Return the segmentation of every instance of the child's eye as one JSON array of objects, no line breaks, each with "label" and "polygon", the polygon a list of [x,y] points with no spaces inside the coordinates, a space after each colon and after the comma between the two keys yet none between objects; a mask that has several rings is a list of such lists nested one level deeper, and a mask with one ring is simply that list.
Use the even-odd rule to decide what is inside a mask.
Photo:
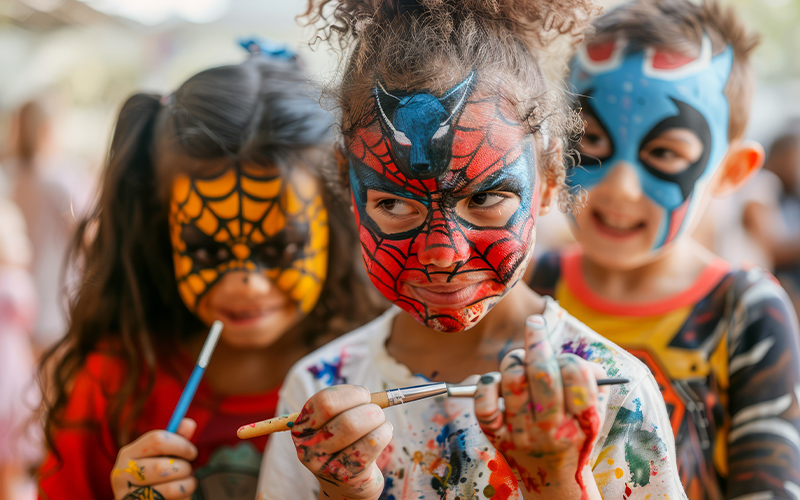
[{"label": "child's eye", "polygon": [[653,168],[668,174],[675,174],[680,173],[699,160],[702,155],[704,148],[703,144],[694,132],[688,129],[669,129],[645,143],[640,152],[640,160],[645,164]]},{"label": "child's eye", "polygon": [[475,208],[484,209],[493,208],[502,203],[508,198],[508,196],[496,193],[478,193],[470,198],[469,204],[470,208]]},{"label": "child's eye", "polygon": [[460,201],[456,206],[456,211],[461,218],[470,223],[476,226],[487,227],[499,227],[504,226],[516,211],[520,204],[520,198],[517,194],[510,192],[491,191],[478,193]]},{"label": "child's eye", "polygon": [[211,248],[202,247],[194,249],[189,249],[188,253],[192,259],[195,265],[202,267],[214,267],[231,259],[231,253],[227,248],[223,247]]},{"label": "child's eye", "polygon": [[401,199],[392,198],[378,201],[375,205],[387,214],[396,217],[400,217],[413,215],[418,212],[411,204]]},{"label": "child's eye", "polygon": [[427,214],[427,207],[422,202],[409,198],[393,195],[395,194],[369,189],[367,193],[366,211],[370,218],[380,227],[381,231],[390,234],[399,233],[413,229],[423,223]]},{"label": "child's eye", "polygon": [[585,165],[590,165],[597,164],[602,160],[609,158],[613,154],[613,149],[610,138],[598,120],[590,114],[583,113],[585,128],[584,134],[578,147],[578,151],[582,154],[581,163]]}]

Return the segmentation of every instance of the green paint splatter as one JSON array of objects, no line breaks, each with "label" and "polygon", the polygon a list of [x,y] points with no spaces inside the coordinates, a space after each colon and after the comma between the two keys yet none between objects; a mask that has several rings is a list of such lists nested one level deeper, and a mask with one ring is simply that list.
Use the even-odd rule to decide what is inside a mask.
[{"label": "green paint splatter", "polygon": [[286,426],[291,429],[293,427],[295,423],[291,421],[290,421],[286,423]]},{"label": "green paint splatter", "polygon": [[651,463],[658,464],[666,454],[666,445],[660,438],[655,430],[645,430],[644,419],[640,399],[633,400],[637,410],[633,411],[620,406],[603,448],[624,442],[625,458],[631,472],[630,480],[633,486],[644,486],[649,484],[651,475]]}]

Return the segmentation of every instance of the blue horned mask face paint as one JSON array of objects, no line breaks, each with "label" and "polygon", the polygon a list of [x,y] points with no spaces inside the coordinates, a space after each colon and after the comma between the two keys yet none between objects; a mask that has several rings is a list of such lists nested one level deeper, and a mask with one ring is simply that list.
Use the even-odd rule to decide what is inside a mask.
[{"label": "blue horned mask face paint", "polygon": [[[572,61],[570,81],[581,98],[584,115],[595,119],[608,137],[610,144],[606,154],[601,157],[582,156],[580,165],[568,174],[568,185],[589,191],[606,177],[621,161],[633,167],[637,173],[643,193],[664,211],[653,247],[657,249],[672,241],[684,231],[698,210],[704,191],[728,150],[729,104],[724,92],[732,68],[733,52],[730,46],[716,56],[712,56],[711,40],[704,33],[699,55],[692,58],[650,47],[631,52],[625,39],[616,39],[606,43],[583,47]],[[702,144],[702,154],[679,171],[669,171],[648,160],[642,152],[653,139],[673,129],[690,130]]]}]

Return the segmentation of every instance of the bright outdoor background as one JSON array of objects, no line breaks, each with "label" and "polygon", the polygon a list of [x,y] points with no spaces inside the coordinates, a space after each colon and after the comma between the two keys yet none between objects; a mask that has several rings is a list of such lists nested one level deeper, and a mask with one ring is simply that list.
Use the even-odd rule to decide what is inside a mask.
[{"label": "bright outdoor background", "polygon": [[[0,157],[3,151],[12,110],[32,97],[43,99],[54,116],[57,147],[76,161],[71,163],[91,172],[100,164],[116,111],[123,100],[137,89],[159,92],[168,92],[193,73],[209,66],[242,61],[245,53],[235,42],[239,37],[257,35],[286,42],[305,55],[312,74],[323,78],[330,67],[331,55],[325,50],[309,51],[306,42],[310,35],[296,24],[295,16],[305,8],[305,0],[0,0]],[[800,0],[723,0],[734,4],[749,23],[763,34],[764,40],[755,55],[754,62],[760,85],[753,111],[749,137],[768,143],[787,122],[800,114]]]}]

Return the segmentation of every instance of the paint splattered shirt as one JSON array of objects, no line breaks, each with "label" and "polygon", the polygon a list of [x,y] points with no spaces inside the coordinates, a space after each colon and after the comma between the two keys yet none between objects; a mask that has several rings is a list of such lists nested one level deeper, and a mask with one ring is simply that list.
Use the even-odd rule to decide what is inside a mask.
[{"label": "paint splattered shirt", "polygon": [[[118,355],[98,352],[90,355],[82,371],[77,375],[65,413],[66,420],[77,425],[58,431],[55,436],[55,447],[63,459],[62,465],[51,452],[40,470],[40,500],[86,499],[107,500],[113,497],[110,478],[118,451],[108,425],[107,408],[109,395],[117,392],[126,374],[125,365]],[[208,385],[201,383],[186,416],[195,420],[198,426],[191,441],[198,447],[198,457],[192,464],[200,485],[192,500],[251,500],[255,497],[256,483],[266,439],[240,441],[236,436],[236,428],[274,413],[278,397],[277,389],[261,394],[222,397],[214,393]],[[193,366],[192,360],[185,356],[175,372],[158,368],[153,392],[147,400],[131,441],[151,429],[165,429]]]},{"label": "paint splattered shirt", "polygon": [[583,280],[580,252],[571,250],[561,254],[547,254],[540,259],[533,274],[532,285],[537,292],[554,296],[564,308],[584,323],[641,359],[655,375],[670,414],[670,423],[675,437],[680,477],[690,499],[741,499],[800,498],[800,352],[795,314],[784,291],[768,274],[759,269],[733,271],[725,261],[719,260],[709,265],[691,288],[663,302],[632,305],[612,302],[594,293]]},{"label": "paint splattered shirt", "polygon": [[[602,363],[610,376],[630,378],[632,383],[612,388],[608,412],[591,457],[595,478],[605,499],[685,498],[674,467],[674,444],[665,408],[654,379],[640,362],[576,321],[550,299],[544,314],[551,331],[551,342],[563,352],[575,352],[594,362]],[[386,417],[394,426],[393,439],[377,462],[384,474],[386,487],[381,498],[386,500],[490,498],[496,500],[518,499],[522,497],[521,487],[500,453],[495,450],[478,426],[471,399],[441,397],[387,409]],[[291,370],[280,393],[279,414],[297,412],[311,395],[328,386],[341,383],[360,384],[374,391],[429,382],[392,358],[384,347],[398,309],[394,308],[367,325],[323,347],[302,360]],[[317,499],[319,482],[298,461],[290,434],[273,435],[259,482],[259,491],[264,499]]]}]

